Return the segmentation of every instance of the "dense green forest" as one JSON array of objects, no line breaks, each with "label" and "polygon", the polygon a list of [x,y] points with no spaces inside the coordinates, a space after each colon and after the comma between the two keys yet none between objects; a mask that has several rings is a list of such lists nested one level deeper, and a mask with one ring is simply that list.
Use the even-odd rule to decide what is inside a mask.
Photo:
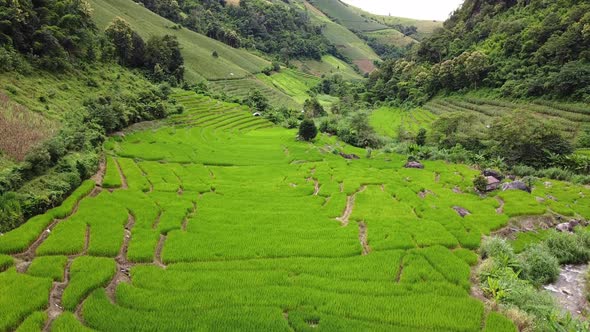
[{"label": "dense green forest", "polygon": [[163,0],[138,0],[149,9],[183,26],[237,48],[242,47],[274,55],[286,62],[290,59],[305,58],[320,60],[322,55],[329,53],[334,55],[338,54],[334,46],[330,44],[322,34],[322,27],[312,23],[310,19],[305,12],[291,5],[279,2],[271,2],[263,0],[251,0],[239,1],[239,5],[232,5],[224,1],[194,0],[167,1]]},{"label": "dense green forest", "polygon": [[394,99],[404,102],[423,103],[438,93],[485,88],[492,88],[501,96],[515,98],[537,97],[589,101],[590,95],[588,88],[590,81],[590,4],[585,1],[574,0],[544,1],[484,0],[468,0],[444,23],[444,27],[425,40],[404,60],[385,62],[380,69],[372,74],[368,85],[371,100],[383,100]]}]

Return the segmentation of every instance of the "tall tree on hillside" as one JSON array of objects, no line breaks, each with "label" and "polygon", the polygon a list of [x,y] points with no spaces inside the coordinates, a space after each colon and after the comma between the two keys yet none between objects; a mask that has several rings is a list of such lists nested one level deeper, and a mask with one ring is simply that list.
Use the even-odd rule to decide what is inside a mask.
[{"label": "tall tree on hillside", "polygon": [[118,57],[121,64],[126,66],[137,67],[141,67],[144,63],[145,43],[138,33],[133,30],[127,21],[117,16],[107,28],[105,32],[107,36],[114,45],[116,54]]}]

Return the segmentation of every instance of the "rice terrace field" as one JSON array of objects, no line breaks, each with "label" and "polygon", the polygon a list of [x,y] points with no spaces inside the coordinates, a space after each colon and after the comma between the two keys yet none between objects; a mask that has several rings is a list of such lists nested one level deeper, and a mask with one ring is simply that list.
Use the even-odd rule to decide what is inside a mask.
[{"label": "rice terrace field", "polygon": [[[516,331],[512,322],[500,314],[487,311],[479,299],[471,295],[470,274],[482,236],[504,227],[511,217],[555,211],[563,215],[590,218],[590,188],[553,181],[550,187],[539,180],[531,194],[519,191],[499,192],[483,198],[473,193],[472,180],[479,172],[466,166],[426,160],[424,170],[403,168],[405,156],[376,152],[368,159],[362,150],[342,144],[333,137],[319,136],[313,144],[295,140],[295,131],[272,126],[271,122],[252,116],[247,108],[186,92],[174,97],[186,107],[183,114],[109,138],[106,144],[106,170],[84,184],[61,205],[0,237],[0,331],[165,331],[243,330],[253,331]],[[345,160],[334,151],[359,154],[360,160]],[[471,213],[462,218],[455,210],[459,206]],[[536,200],[549,195],[558,199]]]}]

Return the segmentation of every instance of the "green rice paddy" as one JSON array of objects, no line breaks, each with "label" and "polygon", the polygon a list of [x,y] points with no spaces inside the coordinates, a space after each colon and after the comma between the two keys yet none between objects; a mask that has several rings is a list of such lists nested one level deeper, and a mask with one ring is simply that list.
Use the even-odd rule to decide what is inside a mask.
[{"label": "green rice paddy", "polygon": [[405,136],[408,134],[415,135],[421,128],[428,129],[437,116],[429,111],[422,109],[405,110],[397,108],[383,107],[372,112],[370,118],[370,123],[376,131],[379,134],[391,137]]},{"label": "green rice paddy", "polygon": [[[472,192],[472,180],[478,172],[466,166],[427,160],[424,170],[404,169],[404,156],[374,152],[371,159],[347,160],[331,152],[335,149],[364,156],[364,151],[342,144],[333,137],[319,136],[313,144],[295,140],[295,131],[278,128],[243,107],[187,92],[174,97],[185,106],[185,112],[163,121],[160,125],[109,139],[107,146],[105,185],[90,192],[95,183],[87,182],[63,206],[33,219],[0,238],[0,317],[0,330],[39,330],[48,323],[51,331],[199,331],[204,330],[227,331],[515,331],[514,323],[499,314],[485,310],[484,304],[470,294],[470,273],[482,236],[505,226],[511,216],[559,211],[590,218],[590,189],[554,181],[550,187],[537,182],[532,194],[508,191],[482,198]],[[457,205],[472,212],[463,218],[454,211]],[[548,195],[559,199],[540,202],[534,198]]]}]

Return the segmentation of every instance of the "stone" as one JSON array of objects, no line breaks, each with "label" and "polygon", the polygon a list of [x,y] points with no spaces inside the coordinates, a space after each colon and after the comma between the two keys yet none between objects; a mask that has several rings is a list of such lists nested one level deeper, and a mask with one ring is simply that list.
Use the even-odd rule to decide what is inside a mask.
[{"label": "stone", "polygon": [[483,171],[483,175],[486,177],[493,177],[501,181],[502,180],[505,178],[499,171],[488,169],[487,169]]},{"label": "stone", "polygon": [[423,169],[424,169],[424,165],[417,161],[409,161],[403,166],[406,168]]},{"label": "stone", "polygon": [[506,183],[502,185],[502,189],[503,191],[510,190],[519,190],[531,193],[531,190],[524,182],[520,181],[511,181],[513,182]]},{"label": "stone", "polygon": [[560,232],[572,232],[572,228],[570,224],[571,223],[561,223],[556,226],[556,230]]},{"label": "stone", "polygon": [[349,160],[353,160],[360,159],[360,157],[355,154],[347,154],[342,152],[338,153],[344,158]]},{"label": "stone", "polygon": [[466,209],[458,206],[454,206],[453,209],[462,217],[472,214]]}]

